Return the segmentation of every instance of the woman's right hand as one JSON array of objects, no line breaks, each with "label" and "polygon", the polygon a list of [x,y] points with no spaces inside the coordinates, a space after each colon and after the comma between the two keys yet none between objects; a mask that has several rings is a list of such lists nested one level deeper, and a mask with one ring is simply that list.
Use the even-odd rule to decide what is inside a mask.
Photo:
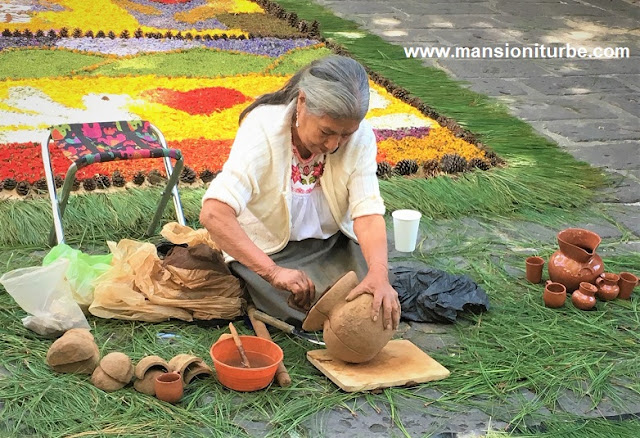
[{"label": "woman's right hand", "polygon": [[293,301],[295,305],[305,310],[309,310],[315,297],[315,286],[309,277],[302,270],[289,269],[274,265],[268,270],[266,274],[261,276],[271,284],[275,288],[288,291],[293,294]]}]

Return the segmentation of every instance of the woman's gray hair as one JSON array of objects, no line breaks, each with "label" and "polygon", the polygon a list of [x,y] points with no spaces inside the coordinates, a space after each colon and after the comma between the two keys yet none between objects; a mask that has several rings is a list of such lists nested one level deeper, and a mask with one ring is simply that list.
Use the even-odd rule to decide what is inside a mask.
[{"label": "woman's gray hair", "polygon": [[278,91],[260,96],[240,114],[240,123],[251,110],[261,105],[270,105],[287,104],[296,99],[301,89],[306,95],[305,103],[309,112],[316,116],[327,115],[335,119],[346,119],[363,120],[369,108],[369,86],[367,73],[362,65],[351,58],[337,55],[333,55],[314,61],[299,71]]}]

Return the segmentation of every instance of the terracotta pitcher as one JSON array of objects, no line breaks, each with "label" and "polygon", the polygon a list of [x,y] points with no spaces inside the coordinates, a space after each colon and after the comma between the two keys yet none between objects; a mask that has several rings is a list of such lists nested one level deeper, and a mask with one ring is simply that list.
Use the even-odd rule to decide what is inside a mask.
[{"label": "terracotta pitcher", "polygon": [[604,271],[604,265],[601,258],[595,252],[601,241],[600,237],[595,233],[588,230],[576,228],[569,228],[558,233],[557,238],[560,249],[553,254],[549,261],[548,270],[551,281],[563,284],[570,293],[578,289],[581,282],[593,283]]}]

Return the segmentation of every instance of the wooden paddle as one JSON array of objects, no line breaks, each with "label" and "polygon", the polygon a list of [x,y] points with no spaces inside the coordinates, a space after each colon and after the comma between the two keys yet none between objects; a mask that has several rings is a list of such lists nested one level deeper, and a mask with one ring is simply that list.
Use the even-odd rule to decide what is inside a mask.
[{"label": "wooden paddle", "polygon": [[242,366],[247,368],[251,368],[251,366],[245,352],[244,348],[237,332],[232,322],[229,323],[229,328],[233,337],[235,343],[240,355],[241,359]]}]

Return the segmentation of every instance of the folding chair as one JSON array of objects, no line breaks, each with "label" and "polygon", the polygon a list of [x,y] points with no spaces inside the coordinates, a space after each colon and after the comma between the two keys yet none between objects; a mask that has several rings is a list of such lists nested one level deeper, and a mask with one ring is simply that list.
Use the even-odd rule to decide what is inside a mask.
[{"label": "folding chair", "polygon": [[[42,142],[42,154],[47,184],[52,206],[54,223],[49,238],[49,244],[54,244],[56,238],[58,243],[64,243],[64,235],[62,219],[76,172],[83,167],[102,162],[149,158],[163,158],[168,180],[151,223],[145,233],[151,235],[158,224],[169,198],[172,196],[178,222],[185,226],[185,220],[177,187],[177,183],[184,165],[181,150],[168,148],[163,135],[157,128],[147,121],[133,120],[126,121],[67,124],[52,126],[45,141]],[[73,162],[67,171],[59,199],[57,194],[49,149],[50,141]],[[176,160],[175,170],[171,162],[172,158]]]}]

